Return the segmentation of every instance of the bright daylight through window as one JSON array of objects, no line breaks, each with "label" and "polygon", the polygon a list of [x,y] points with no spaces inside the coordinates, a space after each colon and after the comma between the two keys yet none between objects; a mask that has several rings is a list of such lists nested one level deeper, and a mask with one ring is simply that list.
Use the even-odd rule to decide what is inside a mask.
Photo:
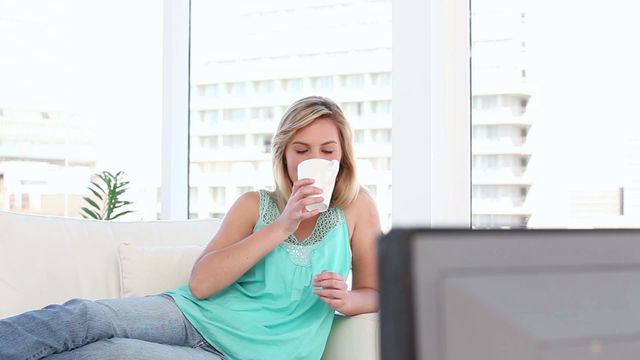
[{"label": "bright daylight through window", "polygon": [[577,1],[471,0],[472,50],[472,221],[474,228],[640,227],[640,119],[636,104],[640,77],[640,50],[635,36],[640,30],[636,17],[639,6],[634,2],[616,0],[605,3]]},{"label": "bright daylight through window", "polygon": [[88,189],[93,174],[108,171],[114,174],[123,170],[123,178],[130,183],[120,199],[133,202],[127,209],[135,211],[120,218],[154,220],[159,214],[158,198],[160,183],[160,135],[162,115],[162,2],[146,0],[137,1],[35,0],[0,0],[0,138],[0,210],[79,217],[83,206],[88,206],[83,197],[92,196]]},{"label": "bright daylight through window", "polygon": [[391,221],[391,1],[240,1],[224,4],[202,0],[192,0],[191,5],[191,50],[190,183],[189,210],[191,218],[221,217],[240,194],[247,191],[273,187],[270,148],[272,135],[286,107],[299,98],[312,95],[324,96],[336,101],[341,107],[353,127],[359,179],[377,201],[383,229],[388,230]]}]

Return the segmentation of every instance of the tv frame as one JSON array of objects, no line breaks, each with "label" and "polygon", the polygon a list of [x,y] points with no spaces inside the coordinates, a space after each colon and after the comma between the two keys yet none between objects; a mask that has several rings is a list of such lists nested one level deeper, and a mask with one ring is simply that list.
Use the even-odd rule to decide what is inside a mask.
[{"label": "tv frame", "polygon": [[[471,251],[479,251],[478,256],[492,256],[491,251],[500,253],[498,257],[506,260],[493,266],[462,265],[455,264],[435,275],[430,286],[436,286],[435,290],[442,287],[447,276],[474,274],[479,271],[484,274],[501,274],[591,270],[637,270],[640,265],[640,229],[527,229],[505,230],[405,228],[392,230],[386,235],[380,237],[378,243],[378,253],[380,285],[381,359],[418,359],[423,343],[417,343],[414,271],[417,263],[412,255],[415,241],[456,241],[457,235],[463,235],[463,242],[491,239],[505,242],[501,249],[477,247]],[[431,332],[434,336],[426,346],[436,347],[428,352],[438,354],[429,360],[444,360],[444,339],[439,338],[444,321],[443,315],[437,311],[432,315],[436,323]],[[558,256],[541,259],[534,256],[528,261],[525,253],[529,250],[559,252]],[[436,309],[441,308],[439,294],[435,294],[433,300]],[[608,247],[601,247],[603,237],[607,239]],[[574,258],[571,251],[581,251],[581,255]],[[471,250],[460,247],[461,253]],[[511,255],[515,255],[514,260],[507,259]],[[516,259],[525,260],[519,264]]]}]

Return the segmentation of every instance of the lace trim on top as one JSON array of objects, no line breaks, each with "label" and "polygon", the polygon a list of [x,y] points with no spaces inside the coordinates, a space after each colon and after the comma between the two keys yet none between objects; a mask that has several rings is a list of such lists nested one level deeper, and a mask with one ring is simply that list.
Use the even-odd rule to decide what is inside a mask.
[{"label": "lace trim on top", "polygon": [[[292,233],[281,245],[289,254],[293,262],[298,265],[305,266],[309,265],[311,252],[317,247],[325,236],[334,228],[339,224],[342,219],[342,212],[337,208],[333,207],[324,212],[320,213],[315,226],[311,233],[304,241],[299,241]],[[260,199],[260,216],[264,223],[268,224],[276,220],[280,213],[278,208],[275,202],[267,192],[263,190],[259,191]]]}]

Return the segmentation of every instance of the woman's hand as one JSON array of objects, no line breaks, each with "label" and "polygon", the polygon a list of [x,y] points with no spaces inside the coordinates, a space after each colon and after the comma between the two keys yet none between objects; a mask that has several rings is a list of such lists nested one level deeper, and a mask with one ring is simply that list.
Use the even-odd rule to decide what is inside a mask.
[{"label": "woman's hand", "polygon": [[345,279],[339,274],[324,270],[323,272],[313,277],[313,281],[312,285],[315,286],[322,287],[322,289],[313,290],[313,293],[318,295],[320,299],[329,305],[332,309],[340,311],[347,303],[348,295],[347,285]]},{"label": "woman's hand", "polygon": [[291,235],[297,230],[299,225],[302,221],[312,217],[320,213],[320,210],[307,211],[305,206],[323,201],[323,197],[309,197],[312,195],[322,194],[322,190],[309,185],[314,183],[314,179],[302,179],[293,183],[292,194],[288,200],[286,205],[276,222],[280,223],[288,235]]}]

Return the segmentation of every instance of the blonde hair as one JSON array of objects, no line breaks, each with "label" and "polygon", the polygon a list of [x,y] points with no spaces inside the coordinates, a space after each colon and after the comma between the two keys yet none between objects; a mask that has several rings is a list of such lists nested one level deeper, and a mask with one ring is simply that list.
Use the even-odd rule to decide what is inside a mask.
[{"label": "blonde hair", "polygon": [[356,168],[353,148],[351,128],[339,106],[330,99],[317,96],[312,96],[298,100],[287,109],[280,122],[272,141],[273,169],[276,187],[272,195],[278,206],[282,210],[291,195],[293,183],[288,174],[287,164],[285,156],[286,146],[297,131],[309,125],[314,121],[320,118],[332,120],[338,129],[342,152],[342,157],[340,161],[340,167],[331,201],[330,206],[346,207],[358,196],[359,186],[356,176]]}]

